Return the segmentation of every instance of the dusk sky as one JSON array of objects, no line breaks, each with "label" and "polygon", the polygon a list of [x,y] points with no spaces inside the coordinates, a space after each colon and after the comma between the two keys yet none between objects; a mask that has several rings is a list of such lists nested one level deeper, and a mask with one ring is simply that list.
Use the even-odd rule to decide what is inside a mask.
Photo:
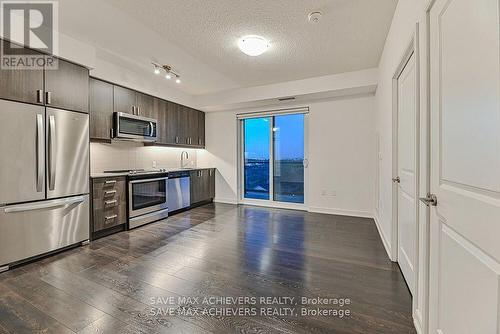
[{"label": "dusk sky", "polygon": [[[302,159],[304,155],[304,114],[294,114],[294,115],[275,116],[275,157],[277,160],[286,159]],[[244,121],[245,133],[245,155],[247,159],[269,159],[269,132],[271,124],[271,117],[266,118],[247,119]]]}]

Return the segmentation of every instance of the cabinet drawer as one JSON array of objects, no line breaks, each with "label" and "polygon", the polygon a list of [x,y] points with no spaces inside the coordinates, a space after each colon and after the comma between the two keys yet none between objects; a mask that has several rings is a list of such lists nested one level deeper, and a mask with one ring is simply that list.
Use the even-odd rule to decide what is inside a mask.
[{"label": "cabinet drawer", "polygon": [[126,223],[127,216],[126,215],[126,181],[125,177],[118,177],[114,178],[105,178],[93,179],[92,184],[92,231],[97,232],[112,227]]},{"label": "cabinet drawer", "polygon": [[97,232],[102,230],[126,223],[126,206],[115,206],[117,207],[107,208],[94,209],[93,216],[93,232]]}]

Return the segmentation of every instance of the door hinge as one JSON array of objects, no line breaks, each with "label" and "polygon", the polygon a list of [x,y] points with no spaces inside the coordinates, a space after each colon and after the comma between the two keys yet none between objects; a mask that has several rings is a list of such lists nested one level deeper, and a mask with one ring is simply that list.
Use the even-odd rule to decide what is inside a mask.
[{"label": "door hinge", "polygon": [[420,198],[420,201],[424,203],[425,205],[429,207],[432,206],[437,206],[438,202],[437,196],[434,194],[428,193],[426,198]]}]

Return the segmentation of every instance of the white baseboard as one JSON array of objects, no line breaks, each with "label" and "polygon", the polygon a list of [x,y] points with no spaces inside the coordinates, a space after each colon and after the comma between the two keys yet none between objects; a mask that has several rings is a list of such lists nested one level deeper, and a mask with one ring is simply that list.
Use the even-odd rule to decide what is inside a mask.
[{"label": "white baseboard", "polygon": [[229,204],[238,204],[238,201],[236,199],[224,198],[214,198],[214,200],[212,200],[216,203]]},{"label": "white baseboard", "polygon": [[385,249],[390,260],[393,261],[392,256],[392,252],[391,245],[387,240],[380,225],[379,219],[377,215],[375,214],[374,213],[373,218],[374,220],[381,239],[383,243]]},{"label": "white baseboard", "polygon": [[417,334],[424,334],[420,323],[414,316],[413,319],[414,326],[416,330]]},{"label": "white baseboard", "polygon": [[313,207],[309,207],[308,210],[310,212],[328,214],[336,215],[349,216],[365,218],[373,218],[373,214],[371,212],[363,211],[349,210],[333,208]]}]

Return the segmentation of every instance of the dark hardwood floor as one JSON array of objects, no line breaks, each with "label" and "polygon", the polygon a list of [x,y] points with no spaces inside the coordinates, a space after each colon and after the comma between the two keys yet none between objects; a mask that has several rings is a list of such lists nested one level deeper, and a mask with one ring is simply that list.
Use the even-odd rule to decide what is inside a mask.
[{"label": "dark hardwood floor", "polygon": [[[398,267],[388,260],[373,220],[257,207],[210,204],[171,217],[164,221],[100,239],[87,246],[76,248],[0,274],[0,333],[216,333],[415,333],[411,315],[411,297]],[[314,304],[312,300],[303,302],[302,298],[328,298],[329,304]],[[232,299],[203,300],[203,297],[236,297]],[[282,297],[281,300],[268,300],[264,297]],[[229,312],[243,312],[236,315]]]}]

